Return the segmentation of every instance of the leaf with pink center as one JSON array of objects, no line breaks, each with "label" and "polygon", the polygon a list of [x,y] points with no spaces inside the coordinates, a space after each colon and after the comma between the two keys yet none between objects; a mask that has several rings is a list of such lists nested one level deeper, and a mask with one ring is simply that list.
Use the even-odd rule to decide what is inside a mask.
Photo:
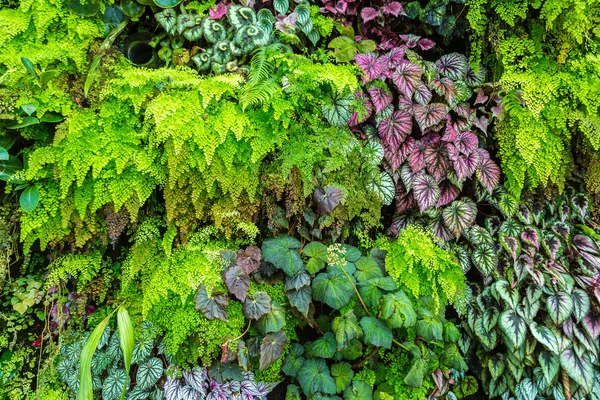
[{"label": "leaf with pink center", "polygon": [[406,15],[404,12],[403,7],[401,3],[397,1],[393,1],[383,6],[381,10],[386,15],[392,15],[396,17],[400,15]]},{"label": "leaf with pink center", "polygon": [[424,141],[416,141],[414,150],[408,157],[408,162],[412,170],[416,173],[420,172],[426,167],[425,156],[425,151],[428,146],[422,142]]},{"label": "leaf with pink center", "polygon": [[400,95],[398,101],[398,109],[406,112],[412,116],[414,115],[414,111],[415,103],[414,103],[409,99],[408,99],[402,95]]},{"label": "leaf with pink center", "polygon": [[[496,163],[490,159],[481,157],[482,159],[478,169],[477,168],[476,174],[477,178],[482,185],[486,188],[490,194],[499,183],[500,177],[500,169]],[[477,152],[480,154],[482,152]]]},{"label": "leaf with pink center", "polygon": [[470,154],[478,148],[479,141],[477,136],[471,132],[467,131],[458,133],[457,138],[454,142],[454,144],[459,151],[464,154]]},{"label": "leaf with pink center", "polygon": [[480,155],[482,159],[490,159],[490,156],[488,151],[482,148],[478,148],[477,151]]},{"label": "leaf with pink center", "polygon": [[418,43],[418,42],[421,37],[413,34],[405,34],[399,36],[401,40],[405,42],[406,47],[410,48],[411,49],[416,47]]},{"label": "leaf with pink center", "polygon": [[446,116],[447,112],[447,108],[444,104],[436,103],[425,105],[414,105],[414,112],[415,118],[420,127],[423,131],[427,128],[435,125],[442,121]]},{"label": "leaf with pink center", "polygon": [[382,77],[387,67],[385,60],[381,58],[375,53],[356,54],[355,60],[357,64],[363,71],[368,81]]},{"label": "leaf with pink center", "polygon": [[577,213],[577,217],[582,221],[585,222],[590,204],[589,199],[585,194],[579,193],[571,197],[571,203],[574,209]]},{"label": "leaf with pink center", "polygon": [[438,71],[444,76],[456,81],[457,80],[463,80],[466,75],[468,67],[468,62],[467,58],[463,55],[459,53],[454,52],[449,54],[444,55],[436,61],[436,67]]},{"label": "leaf with pink center", "polygon": [[369,94],[372,102],[375,107],[376,112],[379,113],[391,104],[393,100],[393,96],[387,88],[383,87],[373,86],[368,89]]},{"label": "leaf with pink center", "polygon": [[456,186],[446,179],[439,183],[440,191],[440,197],[436,205],[436,209],[446,205],[450,203],[456,199],[460,193],[460,189]]},{"label": "leaf with pink center", "polygon": [[396,206],[397,211],[401,214],[407,211],[416,207],[417,203],[412,193],[407,193],[407,192],[402,184],[397,185],[395,194]]},{"label": "leaf with pink center", "polygon": [[360,15],[364,23],[374,20],[379,16],[379,13],[377,9],[370,7],[364,7],[361,11]]},{"label": "leaf with pink center", "polygon": [[473,123],[476,127],[480,129],[483,133],[487,134],[487,129],[489,124],[488,119],[484,116],[482,116],[478,118],[474,118]]},{"label": "leaf with pink center", "polygon": [[401,62],[405,60],[405,52],[403,48],[397,47],[393,48],[387,53],[382,56],[382,58],[386,63],[388,68],[394,68],[400,64]]},{"label": "leaf with pink center", "polygon": [[481,159],[478,152],[473,152],[468,155],[459,154],[453,161],[453,166],[456,173],[457,178],[462,181],[472,176],[476,171],[481,162]]},{"label": "leaf with pink center", "polygon": [[477,213],[477,208],[474,202],[467,198],[465,198],[460,200],[454,201],[447,207],[443,210],[442,214],[445,225],[452,234],[457,238],[470,226],[474,223]]},{"label": "leaf with pink center", "polygon": [[426,174],[415,176],[412,187],[415,198],[420,210],[424,211],[436,204],[440,196],[440,190],[439,186],[433,177]]},{"label": "leaf with pink center", "polygon": [[433,79],[430,83],[433,88],[440,96],[444,96],[449,105],[453,105],[456,101],[456,88],[454,83],[451,79],[444,77],[437,79]]},{"label": "leaf with pink center", "polygon": [[412,154],[416,148],[416,143],[413,137],[409,137],[398,147],[389,147],[382,143],[386,157],[393,171],[395,171],[399,168],[401,164],[405,162],[410,154]]},{"label": "leaf with pink center", "polygon": [[532,227],[525,227],[521,233],[521,240],[539,250],[539,234],[536,228]]},{"label": "leaf with pink center", "polygon": [[392,74],[391,78],[398,90],[408,98],[411,98],[416,86],[421,82],[422,71],[420,67],[406,60],[402,60],[396,67]]},{"label": "leaf with pink center", "polygon": [[489,98],[481,88],[477,90],[477,96],[475,101],[474,104],[484,104],[488,99]]},{"label": "leaf with pink center", "polygon": [[589,312],[584,318],[582,322],[584,330],[596,341],[600,335],[600,316],[599,316],[592,312]]},{"label": "leaf with pink center", "polygon": [[425,161],[427,165],[427,170],[438,182],[442,180],[446,175],[449,164],[448,155],[447,150],[445,144],[441,142],[438,142],[431,145],[426,148],[424,153]]},{"label": "leaf with pink center", "polygon": [[427,104],[431,101],[432,97],[432,93],[426,85],[422,83],[420,83],[416,88],[414,94],[414,98],[416,102],[422,105],[426,105]]},{"label": "leaf with pink center", "polygon": [[555,259],[559,256],[562,251],[563,246],[561,241],[556,235],[549,234],[543,239],[542,244],[543,248],[551,259]]},{"label": "leaf with pink center", "polygon": [[433,48],[436,44],[433,40],[426,38],[424,38],[419,40],[418,44],[422,51],[427,51]]},{"label": "leaf with pink center", "polygon": [[454,125],[451,121],[451,119],[449,115],[447,115],[446,118],[447,122],[446,123],[446,127],[444,135],[441,140],[445,142],[453,142],[457,140],[458,138],[458,133],[455,126]]},{"label": "leaf with pink center", "polygon": [[395,111],[389,118],[385,118],[380,121],[378,127],[378,132],[384,146],[384,147],[395,148],[399,148],[406,138],[410,133],[412,129],[412,117],[407,113],[403,111]]},{"label": "leaf with pink center", "polygon": [[593,240],[593,239],[588,236],[584,235],[576,235],[573,239],[573,245],[577,250],[581,256],[597,269],[600,269],[600,251]]},{"label": "leaf with pink center", "polygon": [[507,235],[503,233],[500,233],[500,242],[504,248],[510,255],[513,259],[513,261],[516,261],[519,255],[521,250],[521,246],[520,241],[516,238],[512,236]]},{"label": "leaf with pink center", "polygon": [[472,111],[469,104],[464,102],[456,105],[453,109],[457,114],[460,117],[465,119],[469,119],[472,113]]}]

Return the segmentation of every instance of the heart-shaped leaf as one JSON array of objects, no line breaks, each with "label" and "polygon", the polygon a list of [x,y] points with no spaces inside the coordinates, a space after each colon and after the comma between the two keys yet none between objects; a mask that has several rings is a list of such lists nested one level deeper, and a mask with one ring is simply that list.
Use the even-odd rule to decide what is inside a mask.
[{"label": "heart-shaped leaf", "polygon": [[301,243],[296,239],[288,235],[281,235],[276,238],[265,240],[262,246],[262,256],[265,261],[272,263],[275,267],[284,271],[289,276],[293,276],[299,272],[302,268],[303,264],[298,251],[301,247]]},{"label": "heart-shaped leaf", "polygon": [[335,309],[339,309],[346,305],[351,298],[355,295],[354,289],[351,283],[343,273],[321,273],[315,277],[312,282],[313,296],[315,300],[323,302]]},{"label": "heart-shaped leaf", "polygon": [[573,300],[567,293],[563,292],[557,292],[556,294],[548,296],[546,300],[546,308],[549,315],[555,324],[559,325],[565,321],[571,314],[573,310]]},{"label": "heart-shaped leaf", "polygon": [[498,260],[497,258],[496,251],[492,245],[488,244],[482,244],[477,246],[473,252],[472,251],[471,259],[473,263],[481,273],[487,276],[491,275],[496,268]]},{"label": "heart-shaped leaf", "polygon": [[444,209],[442,213],[445,225],[457,238],[470,226],[474,223],[477,213],[477,207],[474,202],[467,198],[465,198],[460,200],[452,202],[449,206]]},{"label": "heart-shaped leaf", "polygon": [[311,396],[316,393],[330,394],[331,395],[335,394],[337,390],[335,382],[325,361],[325,360],[318,358],[311,358],[304,362],[298,373],[298,381],[305,395]]},{"label": "heart-shaped leaf", "polygon": [[339,347],[344,349],[349,344],[352,339],[359,338],[363,334],[361,327],[359,326],[357,318],[353,310],[349,310],[344,314],[335,318],[332,324],[332,328]]},{"label": "heart-shaped leaf", "polygon": [[231,267],[225,272],[224,276],[224,280],[230,292],[238,299],[243,302],[246,298],[246,294],[250,286],[250,279],[248,275],[242,270],[242,268],[236,265]]},{"label": "heart-shaped leaf", "polygon": [[415,199],[421,211],[424,211],[433,206],[434,206],[439,199],[440,195],[440,189],[434,178],[426,174],[422,174],[415,177],[412,184],[412,188],[414,193]]},{"label": "heart-shaped leaf", "polygon": [[313,199],[317,207],[317,211],[321,214],[329,213],[333,211],[341,201],[343,197],[343,193],[342,190],[334,186],[327,186],[323,188],[316,188],[313,194]]},{"label": "heart-shaped leaf", "polygon": [[366,342],[375,346],[382,347],[387,349],[391,349],[392,339],[392,332],[390,328],[383,322],[373,317],[363,317],[360,322],[361,327],[363,331],[364,335],[365,342]]},{"label": "heart-shaped leaf", "polygon": [[584,353],[580,356],[572,349],[566,349],[560,356],[560,365],[575,382],[582,386],[587,393],[590,392],[594,383],[594,369],[588,355]]},{"label": "heart-shaped leaf", "polygon": [[255,292],[252,296],[247,296],[244,302],[243,306],[243,310],[244,314],[247,318],[252,319],[258,320],[264,315],[271,311],[271,299],[269,295],[265,292]]},{"label": "heart-shaped leaf", "polygon": [[503,312],[500,317],[499,322],[500,327],[506,336],[513,349],[519,348],[524,343],[527,332],[527,327],[522,317],[518,315],[516,311],[511,309]]},{"label": "heart-shaped leaf", "polygon": [[440,74],[453,80],[463,80],[466,75],[468,66],[468,62],[467,58],[463,55],[459,53],[453,52],[455,53],[446,54],[439,58],[436,62],[436,68]]},{"label": "heart-shaped leaf", "polygon": [[261,342],[260,349],[260,370],[263,370],[267,367],[274,362],[279,359],[284,349],[287,342],[287,338],[284,332],[281,330],[274,333],[270,333],[265,336]]},{"label": "heart-shaped leaf", "polygon": [[146,362],[139,365],[137,371],[136,376],[136,380],[137,386],[143,389],[150,389],[159,380],[163,373],[163,363],[159,358],[153,357]]},{"label": "heart-shaped leaf", "polygon": [[414,326],[416,324],[417,318],[415,311],[410,300],[402,290],[400,290],[393,293],[387,294],[383,297],[381,312],[381,318],[386,320],[386,321],[391,328],[399,328],[403,326],[410,327]]},{"label": "heart-shaped leaf", "polygon": [[226,307],[228,304],[227,296],[223,293],[212,293],[212,296],[208,296],[207,290],[205,286],[201,285],[194,299],[196,305],[196,309],[202,312],[207,319],[212,320],[217,318],[227,322],[227,311]]}]

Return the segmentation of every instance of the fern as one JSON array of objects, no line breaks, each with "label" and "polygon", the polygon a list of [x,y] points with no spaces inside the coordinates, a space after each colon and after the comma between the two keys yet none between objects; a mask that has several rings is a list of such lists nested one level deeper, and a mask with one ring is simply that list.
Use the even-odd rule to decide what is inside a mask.
[{"label": "fern", "polygon": [[276,52],[285,52],[290,51],[288,47],[279,43],[275,43],[265,47],[262,47],[254,51],[250,66],[249,77],[249,83],[243,87],[240,97],[240,104],[244,110],[250,106],[258,106],[267,102],[272,98],[280,87],[273,73],[275,66],[272,57]]}]

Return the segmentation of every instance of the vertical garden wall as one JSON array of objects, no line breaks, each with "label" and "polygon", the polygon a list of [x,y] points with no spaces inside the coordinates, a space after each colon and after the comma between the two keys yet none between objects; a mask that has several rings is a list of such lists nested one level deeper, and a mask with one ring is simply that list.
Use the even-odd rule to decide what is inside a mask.
[{"label": "vertical garden wall", "polygon": [[600,398],[600,51],[600,2],[596,0],[233,0],[0,0],[0,399],[260,400],[371,400],[438,399],[595,400]]}]

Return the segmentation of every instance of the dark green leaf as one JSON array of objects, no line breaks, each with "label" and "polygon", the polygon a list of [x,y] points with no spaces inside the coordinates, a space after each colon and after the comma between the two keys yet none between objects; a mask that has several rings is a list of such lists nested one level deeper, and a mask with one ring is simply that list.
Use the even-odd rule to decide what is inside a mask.
[{"label": "dark green leaf", "polygon": [[357,269],[354,273],[357,282],[361,282],[366,281],[377,278],[383,277],[383,273],[381,269],[377,263],[373,259],[365,257],[360,257],[355,263],[356,269]]},{"label": "dark green leaf", "polygon": [[342,362],[337,364],[332,365],[331,370],[331,374],[334,379],[337,391],[337,393],[340,393],[346,389],[351,382],[354,376],[354,373],[352,369],[350,364],[346,362]]},{"label": "dark green leaf", "polygon": [[312,286],[314,299],[325,303],[335,309],[339,309],[347,304],[348,302],[355,294],[352,284],[344,274],[340,273],[336,274],[328,273],[321,273],[313,279]]},{"label": "dark green leaf", "polygon": [[365,341],[375,346],[382,347],[387,349],[391,349],[392,339],[392,332],[390,328],[383,322],[373,317],[363,317],[360,322],[360,324],[364,334]]},{"label": "dark green leaf", "polygon": [[312,359],[306,360],[298,373],[298,381],[300,384],[304,393],[308,396],[310,396],[316,393],[331,394],[336,394],[336,387],[335,382],[326,363],[323,359],[314,358]]},{"label": "dark green leaf", "polygon": [[40,122],[37,118],[29,116],[23,118],[22,122],[13,124],[7,127],[10,129],[18,129],[33,125],[39,124]]},{"label": "dark green leaf", "polygon": [[313,352],[316,357],[325,358],[333,358],[334,355],[337,349],[337,345],[336,340],[334,336],[331,332],[327,332],[321,337],[313,342],[311,348]]},{"label": "dark green leaf", "polygon": [[288,276],[292,276],[302,270],[303,264],[298,251],[301,247],[301,243],[297,240],[287,235],[283,235],[276,238],[265,240],[262,246],[262,256],[265,261],[272,263],[275,267],[284,271]]},{"label": "dark green leaf", "polygon": [[182,0],[153,0],[156,5],[162,8],[169,8],[174,7],[179,4]]},{"label": "dark green leaf", "polygon": [[559,359],[557,355],[552,354],[544,351],[539,353],[538,359],[539,365],[547,381],[548,382],[552,382],[557,374],[559,370]]},{"label": "dark green leaf", "polygon": [[245,302],[244,300],[243,309],[244,315],[248,318],[257,320],[263,316],[271,311],[271,299],[269,295],[265,292],[256,292],[251,296],[247,296]]},{"label": "dark green leaf", "polygon": [[481,273],[487,276],[491,274],[496,269],[497,263],[497,257],[496,252],[493,246],[489,244],[482,244],[477,246],[471,255],[471,259],[473,263]]},{"label": "dark green leaf", "polygon": [[410,300],[402,290],[399,290],[394,293],[386,294],[383,298],[381,313],[381,318],[385,319],[391,328],[399,328],[403,326],[410,327],[414,326],[416,323],[417,317],[411,302]]},{"label": "dark green leaf", "polygon": [[298,343],[294,343],[291,347],[290,351],[286,357],[282,366],[282,372],[291,377],[296,378],[299,371],[306,359],[302,356],[304,352],[304,347]]},{"label": "dark green leaf", "polygon": [[416,325],[416,331],[417,335],[424,339],[428,341],[443,341],[443,325],[440,320],[436,317],[432,315],[430,316],[426,315],[419,319]]},{"label": "dark green leaf", "polygon": [[305,317],[307,316],[309,311],[312,298],[312,288],[309,286],[305,286],[297,290],[290,290],[286,292],[290,305],[297,308]]},{"label": "dark green leaf", "polygon": [[427,363],[423,358],[417,358],[412,361],[411,367],[404,379],[404,383],[408,386],[412,387],[417,388],[421,387],[423,383],[423,379],[426,373],[428,368]]},{"label": "dark green leaf", "polygon": [[335,337],[340,348],[345,348],[349,344],[352,339],[359,338],[362,334],[362,330],[358,323],[357,318],[353,310],[349,310],[344,314],[335,318],[332,325],[333,332],[335,333]]},{"label": "dark green leaf", "polygon": [[372,393],[373,391],[371,386],[363,381],[359,380],[355,380],[350,388],[348,386],[344,392],[344,400],[373,400]]},{"label": "dark green leaf", "polygon": [[20,59],[25,68],[29,74],[34,75],[32,76],[37,77],[37,72],[36,74],[35,68],[32,62],[27,58],[22,56]]},{"label": "dark green leaf", "polygon": [[72,11],[80,16],[89,17],[96,15],[100,8],[100,3],[96,0],[69,0],[68,6]]},{"label": "dark green leaf", "polygon": [[228,303],[227,296],[223,293],[214,293],[209,297],[205,286],[201,285],[194,299],[196,305],[196,309],[202,312],[207,319],[211,320],[217,318],[227,322],[227,311],[226,307]]},{"label": "dark green leaf", "polygon": [[267,334],[263,339],[261,343],[260,350],[260,370],[264,369],[279,358],[281,355],[287,342],[287,337],[283,331],[279,331],[279,332]]},{"label": "dark green leaf", "polygon": [[286,324],[286,310],[275,301],[271,301],[271,311],[261,317],[258,322],[258,328],[262,334],[276,332],[282,329]]}]

